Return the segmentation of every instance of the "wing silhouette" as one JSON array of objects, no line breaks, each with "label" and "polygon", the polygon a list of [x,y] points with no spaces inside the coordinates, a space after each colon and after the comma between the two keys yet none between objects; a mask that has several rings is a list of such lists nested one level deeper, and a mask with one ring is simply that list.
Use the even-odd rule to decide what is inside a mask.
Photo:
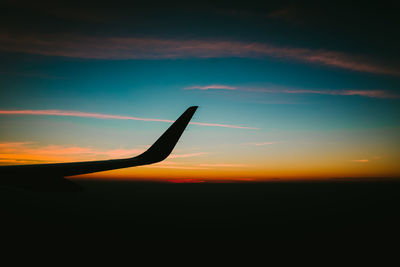
[{"label": "wing silhouette", "polygon": [[169,156],[198,107],[192,106],[187,109],[159,138],[147,151],[135,157],[129,158],[108,160],[81,162],[46,164],[24,165],[0,166],[0,184],[13,185],[48,191],[54,188],[60,189],[64,188],[68,191],[74,191],[79,190],[78,186],[63,177],[97,172],[144,165],[160,162]]}]

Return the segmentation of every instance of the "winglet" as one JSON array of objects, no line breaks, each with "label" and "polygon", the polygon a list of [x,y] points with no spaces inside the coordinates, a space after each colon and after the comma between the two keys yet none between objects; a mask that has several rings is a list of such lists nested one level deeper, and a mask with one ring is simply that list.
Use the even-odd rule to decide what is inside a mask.
[{"label": "winglet", "polygon": [[149,149],[142,154],[136,157],[136,159],[140,159],[146,162],[146,164],[155,163],[163,160],[169,156],[182,134],[198,107],[199,106],[192,106],[187,109],[160,137]]}]

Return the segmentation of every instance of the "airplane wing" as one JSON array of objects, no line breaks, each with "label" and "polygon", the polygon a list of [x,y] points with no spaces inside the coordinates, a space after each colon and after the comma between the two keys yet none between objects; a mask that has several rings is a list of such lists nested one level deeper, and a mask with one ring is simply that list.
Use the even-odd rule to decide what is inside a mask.
[{"label": "airplane wing", "polygon": [[147,151],[135,157],[129,158],[108,160],[81,162],[46,164],[24,165],[0,166],[0,184],[14,185],[18,185],[22,186],[27,185],[31,186],[37,184],[41,186],[47,183],[54,184],[54,180],[59,185],[68,186],[72,186],[73,183],[63,177],[97,172],[123,168],[145,165],[162,161],[169,156],[195,112],[198,106],[192,106],[187,109],[161,136]]}]

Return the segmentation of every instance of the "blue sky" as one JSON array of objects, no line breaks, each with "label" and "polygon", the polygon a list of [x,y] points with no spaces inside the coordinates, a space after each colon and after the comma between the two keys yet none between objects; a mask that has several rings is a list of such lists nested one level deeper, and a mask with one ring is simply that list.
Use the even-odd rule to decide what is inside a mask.
[{"label": "blue sky", "polygon": [[[60,161],[94,159],[138,151],[151,144],[167,127],[169,123],[93,118],[82,116],[14,115],[5,113],[17,110],[52,110],[174,120],[189,106],[196,105],[200,107],[192,121],[255,128],[251,129],[191,125],[177,148],[176,155],[187,155],[171,159],[172,168],[164,169],[169,176],[189,176],[203,179],[228,176],[234,173],[259,177],[333,176],[397,176],[400,170],[396,168],[400,114],[399,101],[400,69],[396,64],[397,55],[391,54],[398,40],[383,44],[375,40],[390,38],[392,32],[381,23],[382,18],[393,23],[392,11],[369,20],[374,6],[366,6],[359,15],[371,29],[369,33],[340,6],[334,8],[349,24],[334,24],[319,15],[308,17],[311,11],[304,5],[283,2],[257,8],[250,6],[196,6],[170,7],[161,12],[143,7],[148,16],[138,15],[135,20],[119,6],[108,13],[102,8],[87,9],[74,6],[37,11],[40,7],[21,2],[20,6],[11,3],[5,8],[17,15],[21,7],[25,9],[32,23],[5,15],[8,26],[0,28],[0,107],[2,158],[3,164],[38,161]],[[139,172],[143,177],[160,175],[155,169],[147,168]],[[334,21],[337,14],[319,6],[321,12]],[[191,173],[177,173],[172,167],[191,169]],[[60,158],[62,151],[73,151],[71,157]],[[124,175],[135,177],[135,172],[129,171]],[[168,10],[178,15],[170,18]],[[203,24],[194,22],[194,18],[202,20]],[[126,149],[117,153],[115,149]]]}]

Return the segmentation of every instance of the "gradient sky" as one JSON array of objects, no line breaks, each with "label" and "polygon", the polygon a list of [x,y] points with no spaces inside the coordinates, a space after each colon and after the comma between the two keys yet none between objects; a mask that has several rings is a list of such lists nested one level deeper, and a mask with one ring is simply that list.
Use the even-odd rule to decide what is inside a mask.
[{"label": "gradient sky", "polygon": [[90,175],[94,177],[133,179],[158,179],[178,181],[294,179],[322,179],[340,177],[400,177],[400,52],[398,2],[366,3],[362,6],[348,3],[335,5],[308,1],[273,1],[261,4],[250,1],[216,1],[193,4],[153,3],[127,5],[116,1],[104,6],[72,1],[55,6],[42,1],[3,1],[0,6],[0,165],[63,162],[129,157],[145,151],[188,106],[199,105],[198,111],[171,156],[166,161],[157,164]]}]

